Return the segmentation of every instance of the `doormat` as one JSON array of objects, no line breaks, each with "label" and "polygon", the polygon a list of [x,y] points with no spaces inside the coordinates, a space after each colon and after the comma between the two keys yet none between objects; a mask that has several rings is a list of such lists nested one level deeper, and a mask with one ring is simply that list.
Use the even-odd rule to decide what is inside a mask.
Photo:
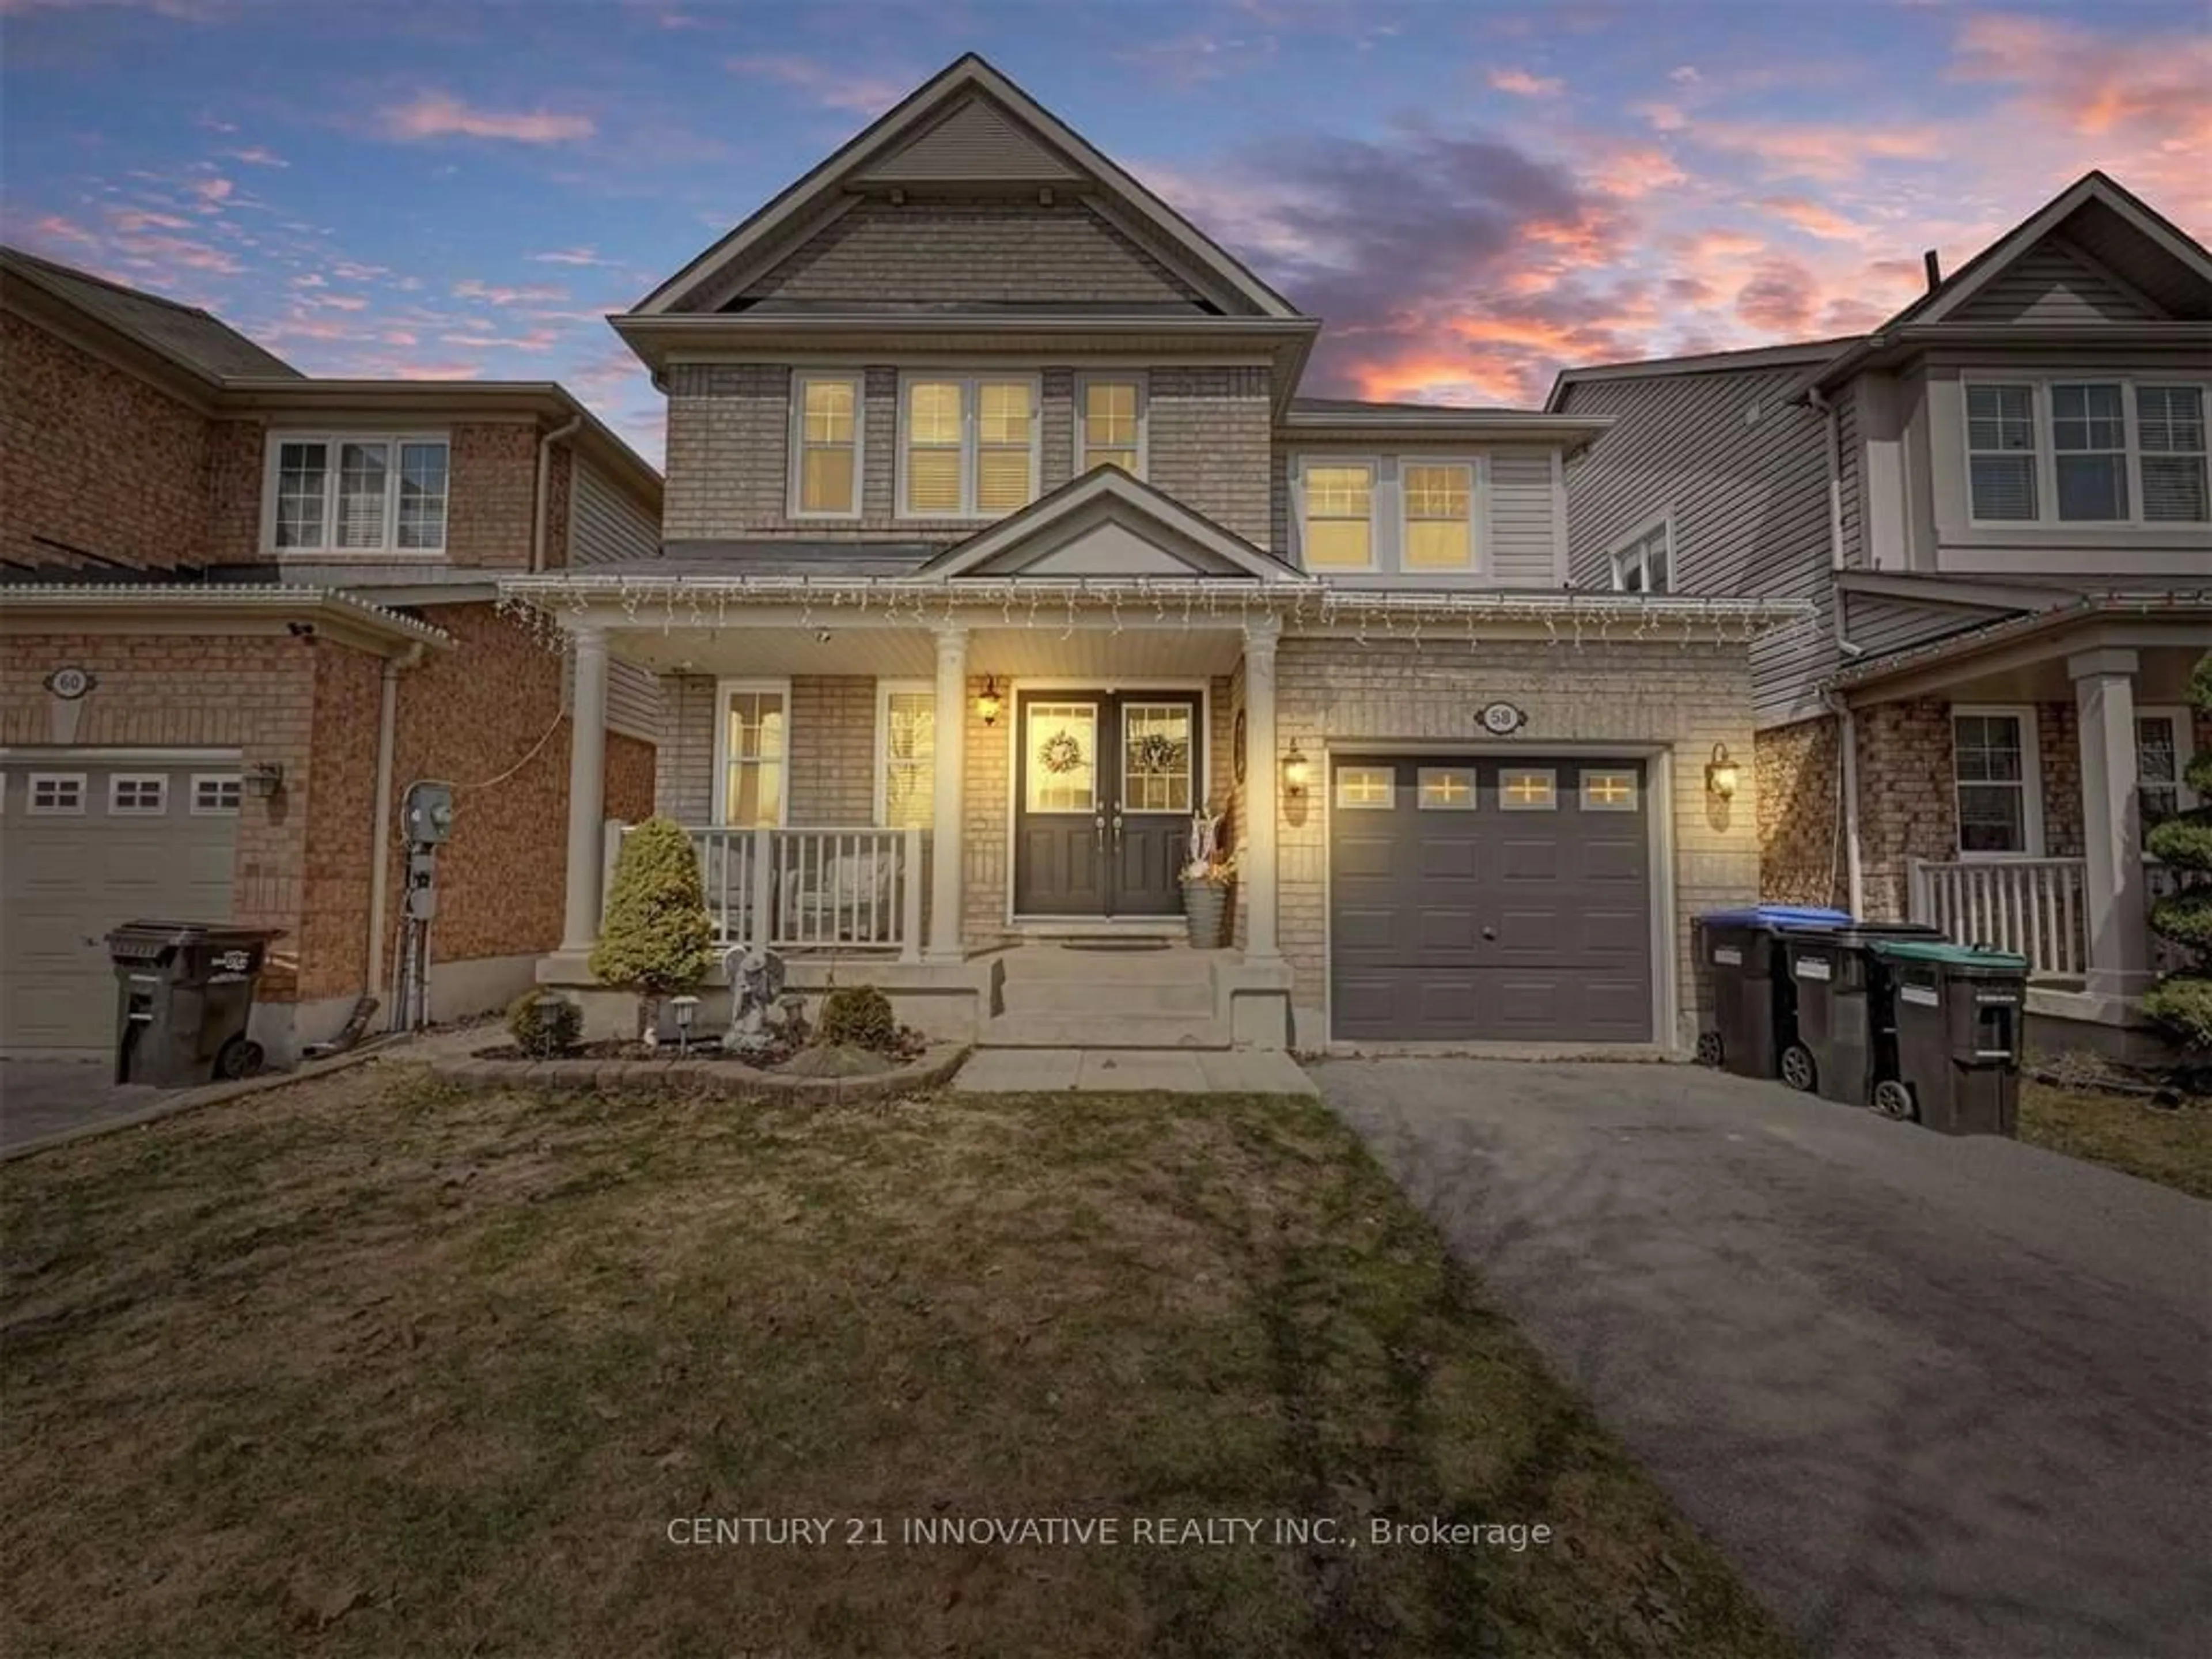
[{"label": "doormat", "polygon": [[1067,950],[1111,952],[1152,951],[1170,949],[1170,942],[1164,939],[1144,939],[1111,940],[1070,939],[1060,942],[1061,947]]}]

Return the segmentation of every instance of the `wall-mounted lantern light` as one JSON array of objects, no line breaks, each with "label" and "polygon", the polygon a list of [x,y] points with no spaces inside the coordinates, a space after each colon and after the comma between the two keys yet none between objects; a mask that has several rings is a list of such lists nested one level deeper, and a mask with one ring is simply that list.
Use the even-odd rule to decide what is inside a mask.
[{"label": "wall-mounted lantern light", "polygon": [[985,688],[977,699],[976,709],[980,719],[987,727],[994,726],[1001,710],[1001,697],[996,686],[994,676],[988,676]]},{"label": "wall-mounted lantern light", "polygon": [[270,799],[282,792],[284,787],[284,773],[281,763],[259,763],[246,769],[242,777],[246,793],[257,799]]},{"label": "wall-mounted lantern light", "polygon": [[1722,801],[1730,800],[1737,789],[1738,769],[1723,742],[1714,744],[1705,771],[1705,783],[1709,793]]},{"label": "wall-mounted lantern light", "polygon": [[1282,765],[1283,783],[1286,799],[1296,799],[1304,796],[1310,784],[1310,770],[1308,759],[1294,741],[1284,757]]}]

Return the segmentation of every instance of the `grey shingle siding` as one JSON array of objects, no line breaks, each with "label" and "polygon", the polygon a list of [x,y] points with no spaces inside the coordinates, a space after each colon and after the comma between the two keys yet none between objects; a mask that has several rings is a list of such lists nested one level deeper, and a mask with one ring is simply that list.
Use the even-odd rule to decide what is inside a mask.
[{"label": "grey shingle siding", "polygon": [[1995,621],[2008,612],[1995,608],[1926,605],[1859,594],[1848,594],[1844,599],[1845,635],[1862,653],[1861,662]]},{"label": "grey shingle siding", "polygon": [[1499,448],[1489,452],[1491,570],[1500,585],[1557,586],[1553,451],[1548,448]]},{"label": "grey shingle siding", "polygon": [[581,463],[575,469],[570,522],[570,563],[576,565],[604,563],[653,556],[659,550],[659,529],[652,515],[627,495],[608,483],[594,467]]},{"label": "grey shingle siding", "polygon": [[1681,592],[1766,597],[1809,601],[1817,608],[1820,622],[1768,635],[1752,647],[1755,710],[1761,725],[1782,724],[1814,711],[1815,686],[1834,669],[1826,422],[1816,410],[1783,399],[1802,378],[1802,368],[1771,368],[1583,382],[1570,387],[1566,413],[1613,416],[1616,425],[1567,469],[1571,574],[1577,586],[1611,587],[1611,550],[1653,521],[1671,512],[1674,585]]},{"label": "grey shingle siding", "polygon": [[2159,319],[2160,314],[2060,239],[2051,236],[2028,251],[1950,314],[1954,321],[1982,323],[2063,324]]},{"label": "grey shingle siding", "polygon": [[1863,424],[1858,398],[1859,383],[1855,378],[1834,393],[1837,432],[1841,560],[1846,568],[1866,568],[1864,502],[1861,489],[1860,447]]}]

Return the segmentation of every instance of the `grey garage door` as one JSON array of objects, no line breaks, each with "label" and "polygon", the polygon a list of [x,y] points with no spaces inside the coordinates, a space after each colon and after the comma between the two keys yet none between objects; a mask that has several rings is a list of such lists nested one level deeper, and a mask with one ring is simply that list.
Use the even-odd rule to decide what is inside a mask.
[{"label": "grey garage door", "polygon": [[238,775],[203,766],[98,765],[61,760],[47,767],[10,761],[0,783],[0,1053],[20,1055],[107,1053],[112,1044],[115,985],[103,939],[109,928],[137,916],[199,921],[228,921],[240,792]]},{"label": "grey garage door", "polygon": [[1651,921],[1648,809],[1642,763],[1565,758],[1343,756],[1333,761],[1330,782],[1332,1030],[1337,1040],[1649,1042],[1652,1033]]}]

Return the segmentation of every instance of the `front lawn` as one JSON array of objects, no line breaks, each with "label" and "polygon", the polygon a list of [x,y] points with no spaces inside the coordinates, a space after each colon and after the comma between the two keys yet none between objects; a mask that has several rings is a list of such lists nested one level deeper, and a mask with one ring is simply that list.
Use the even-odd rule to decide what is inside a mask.
[{"label": "front lawn", "polygon": [[2201,1100],[2176,1109],[2154,1108],[2143,1098],[2086,1088],[2063,1088],[2024,1080],[2021,1091],[2018,1130],[2020,1139],[2079,1158],[2093,1161],[2204,1198],[2212,1198],[2212,1107]]},{"label": "front lawn", "polygon": [[[0,1169],[7,1281],[0,1309],[0,1558],[9,1563],[0,1650],[23,1656],[525,1655],[1041,1656],[1783,1655],[1793,1650],[1728,1569],[1442,1255],[1435,1236],[1318,1103],[1229,1098],[952,1098],[841,1109],[455,1093],[379,1063]],[[1089,1543],[904,1542],[908,1522],[989,1518],[1091,1522]],[[1376,1518],[1552,1528],[1551,1542],[1376,1543]],[[672,1542],[744,1517],[830,1521],[826,1542]],[[1278,1517],[1334,1522],[1340,1542],[1277,1543]]]}]

